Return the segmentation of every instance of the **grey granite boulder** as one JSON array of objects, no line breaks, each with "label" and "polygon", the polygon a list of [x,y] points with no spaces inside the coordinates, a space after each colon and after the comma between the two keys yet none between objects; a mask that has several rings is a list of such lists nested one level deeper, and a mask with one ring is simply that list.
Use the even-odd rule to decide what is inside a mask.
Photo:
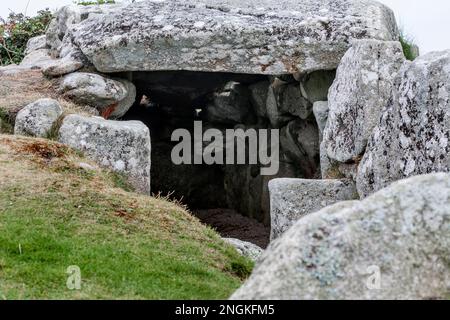
[{"label": "grey granite boulder", "polygon": [[91,106],[97,109],[100,113],[106,117],[118,118],[124,115],[135,102],[136,92],[135,85],[124,79],[119,79],[115,80],[104,77],[98,74],[80,72],[67,74],[62,80],[59,88],[60,92],[77,103]]},{"label": "grey granite boulder", "polygon": [[437,172],[446,172],[450,170],[450,50],[446,51],[430,53],[405,64],[399,74],[392,98],[382,116],[378,125],[374,130],[363,158],[359,166],[357,181],[358,190],[361,196],[366,196],[386,186],[394,181],[415,175]]},{"label": "grey granite boulder", "polygon": [[39,49],[31,51],[27,54],[21,62],[19,66],[20,68],[29,70],[34,69],[41,69],[46,68],[49,64],[53,63],[55,59],[52,58],[49,50],[44,48],[45,49]]},{"label": "grey granite boulder", "polygon": [[69,57],[65,57],[60,59],[53,59],[46,64],[42,69],[43,74],[50,77],[56,77],[65,75],[76,71],[83,68],[84,64],[80,61],[73,59]]},{"label": "grey granite boulder", "polygon": [[423,176],[419,176],[398,182],[362,201],[351,201],[338,203],[302,218],[280,238],[270,244],[260,258],[252,274],[245,284],[233,294],[232,299],[421,299],[448,299],[450,284],[450,174],[439,173]]},{"label": "grey granite boulder", "polygon": [[354,199],[357,198],[356,188],[353,182],[349,180],[319,180],[299,179],[283,178],[281,179],[274,179],[269,182],[270,203],[271,217],[271,240],[278,238],[300,219],[305,216],[337,202]]},{"label": "grey granite boulder", "polygon": [[346,162],[361,155],[364,151],[370,136],[379,119],[382,110],[386,105],[391,95],[395,77],[398,71],[405,60],[400,42],[391,42],[372,40],[355,41],[343,58],[337,70],[337,75],[328,95],[329,109],[328,121],[324,133],[324,140],[328,156],[332,159],[342,162]]},{"label": "grey granite boulder", "polygon": [[136,191],[146,194],[150,194],[150,169],[151,161],[150,157],[151,151],[150,135],[148,127],[139,121],[116,121],[108,120],[98,117],[86,117],[78,115],[69,115],[64,120],[59,132],[59,141],[69,146],[82,152],[102,166],[125,175]]},{"label": "grey granite boulder", "polygon": [[242,255],[256,262],[264,250],[258,246],[252,243],[233,238],[222,238],[224,241],[235,247],[238,252]]},{"label": "grey granite boulder", "polygon": [[335,70],[322,70],[308,74],[300,79],[300,88],[303,96],[307,99],[312,103],[320,101],[326,101],[327,99],[329,90],[335,78],[336,74]]},{"label": "grey granite boulder", "polygon": [[64,38],[70,31],[72,27],[91,16],[102,14],[111,11],[120,6],[115,4],[106,4],[102,5],[71,5],[62,7],[55,12],[53,20],[50,23],[46,32],[46,38],[47,46],[51,49],[53,54],[58,55],[63,48],[62,47]]},{"label": "grey granite boulder", "polygon": [[52,99],[40,99],[26,106],[19,111],[16,117],[14,130],[14,134],[31,136],[36,137],[45,137],[48,135],[59,118],[63,114],[63,110],[57,101]]},{"label": "grey granite boulder", "polygon": [[42,49],[47,49],[46,37],[45,35],[41,35],[39,36],[33,37],[28,40],[24,54],[27,55],[34,51]]},{"label": "grey granite boulder", "polygon": [[300,2],[295,0],[251,0],[247,1],[229,0],[164,0],[149,0],[106,9],[103,13],[87,13],[88,18],[72,25],[58,13],[48,38],[59,40],[67,27],[73,34],[73,41],[100,72],[178,70],[264,74],[280,74],[335,69],[353,39],[365,38],[385,40],[399,39],[393,12],[376,1],[362,0],[328,0],[324,1],[306,0]]}]

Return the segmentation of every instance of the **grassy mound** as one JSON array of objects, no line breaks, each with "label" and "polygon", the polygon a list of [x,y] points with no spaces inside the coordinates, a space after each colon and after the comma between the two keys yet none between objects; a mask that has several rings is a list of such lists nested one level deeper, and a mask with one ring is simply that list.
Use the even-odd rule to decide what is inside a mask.
[{"label": "grassy mound", "polygon": [[[123,179],[119,176],[100,169],[70,149],[51,141],[0,135],[0,299],[212,299],[227,298],[241,283],[251,270],[252,262],[238,255],[233,248],[225,244],[215,232],[201,224],[182,207],[162,199],[152,198],[125,191]],[[69,266],[78,266],[81,271],[81,290],[70,290],[67,286]]]}]

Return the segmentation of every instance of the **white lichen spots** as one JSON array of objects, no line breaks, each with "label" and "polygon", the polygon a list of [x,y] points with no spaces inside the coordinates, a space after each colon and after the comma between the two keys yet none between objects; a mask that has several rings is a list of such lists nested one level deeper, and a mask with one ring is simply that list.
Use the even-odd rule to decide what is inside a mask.
[{"label": "white lichen spots", "polygon": [[165,17],[164,15],[157,15],[153,17],[153,21],[158,22],[162,21]]},{"label": "white lichen spots", "polygon": [[440,136],[439,143],[439,147],[442,148],[446,148],[448,145],[448,138],[444,136],[442,136],[441,138]]},{"label": "white lichen spots", "polygon": [[194,23],[194,27],[198,29],[204,28],[206,23],[202,21],[199,21]]},{"label": "white lichen spots", "polygon": [[175,27],[172,25],[167,25],[163,27],[162,30],[163,31],[170,31],[174,29]]},{"label": "white lichen spots", "polygon": [[119,171],[123,171],[125,169],[125,165],[124,161],[120,160],[119,160],[115,162],[114,167],[115,170],[121,172]]},{"label": "white lichen spots", "polygon": [[373,82],[378,80],[379,77],[377,72],[376,72],[365,70],[366,71],[362,72],[362,79],[364,84],[367,85]]}]

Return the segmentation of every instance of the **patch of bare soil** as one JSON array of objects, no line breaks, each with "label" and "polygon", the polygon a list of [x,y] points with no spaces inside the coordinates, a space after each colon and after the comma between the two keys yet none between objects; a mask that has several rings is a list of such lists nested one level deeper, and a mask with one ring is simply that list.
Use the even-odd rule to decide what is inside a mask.
[{"label": "patch of bare soil", "polygon": [[199,218],[201,222],[210,226],[218,232],[223,237],[227,237],[234,238],[253,243],[265,249],[269,243],[270,235],[270,228],[265,226],[261,223],[254,219],[243,216],[234,210],[217,208],[219,209],[194,210],[194,215]]}]

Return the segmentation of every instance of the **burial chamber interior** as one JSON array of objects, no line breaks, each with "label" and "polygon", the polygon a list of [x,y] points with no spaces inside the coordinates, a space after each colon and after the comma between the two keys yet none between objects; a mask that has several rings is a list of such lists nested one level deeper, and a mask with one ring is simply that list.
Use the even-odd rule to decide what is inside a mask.
[{"label": "burial chamber interior", "polygon": [[[266,246],[269,237],[270,211],[268,180],[279,177],[320,178],[319,131],[313,112],[313,102],[327,100],[327,94],[335,75],[335,70],[315,72],[295,78],[291,75],[269,76],[244,74],[179,71],[135,72],[117,75],[131,80],[137,86],[136,102],[121,120],[140,120],[148,126],[151,134],[152,148],[151,188],[153,194],[167,195],[182,202],[203,221],[216,227],[223,236],[236,237]],[[175,129],[183,128],[189,131],[194,140],[194,121],[201,121],[203,132],[209,128],[216,128],[225,134],[225,129],[279,129],[279,170],[275,175],[261,175],[261,164],[174,164],[171,158],[172,150],[180,141],[172,141],[171,136]],[[208,142],[201,142],[204,148]],[[247,140],[246,148],[250,147]]]}]

